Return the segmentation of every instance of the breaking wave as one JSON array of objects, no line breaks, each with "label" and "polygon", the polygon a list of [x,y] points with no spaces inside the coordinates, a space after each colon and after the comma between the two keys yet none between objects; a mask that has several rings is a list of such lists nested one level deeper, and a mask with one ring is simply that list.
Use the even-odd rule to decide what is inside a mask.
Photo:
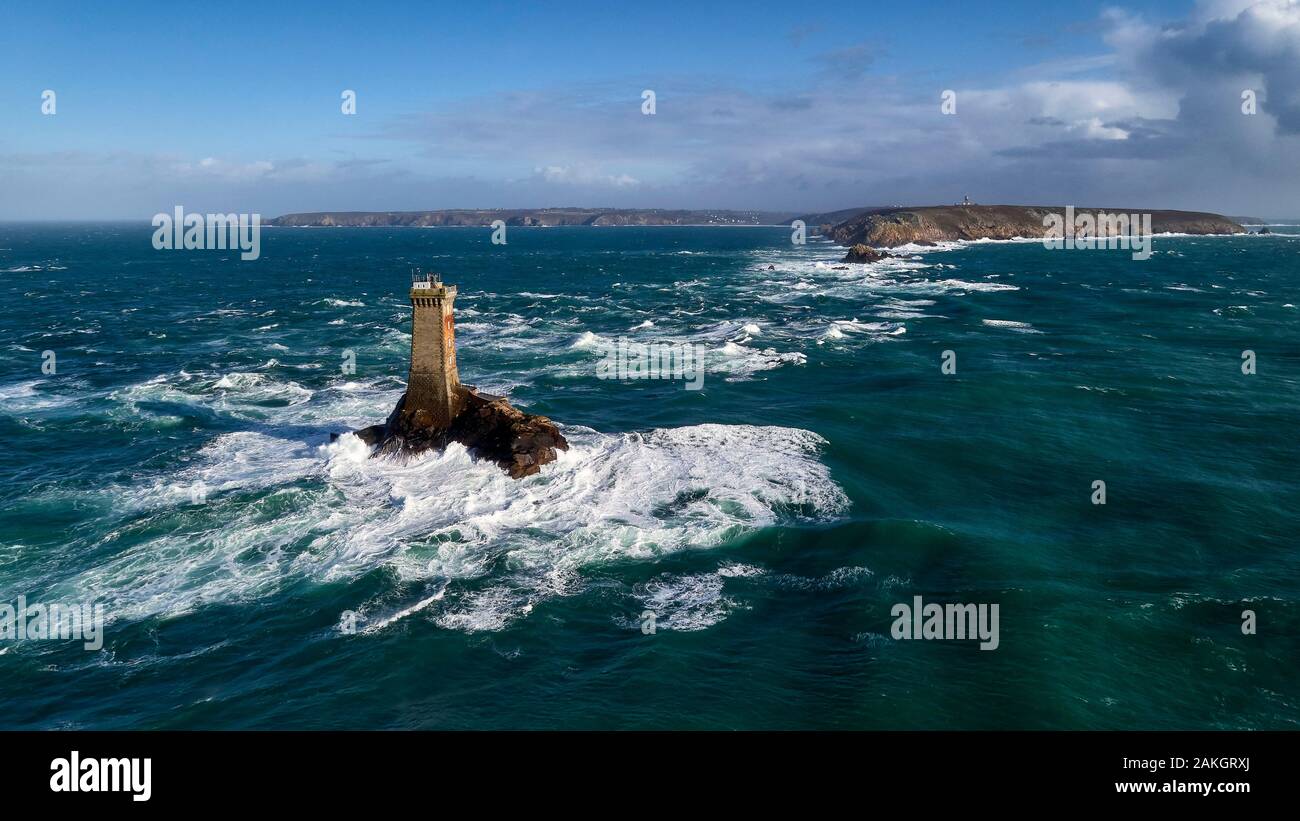
[{"label": "breaking wave", "polygon": [[[646,560],[683,550],[714,547],[761,527],[835,519],[848,509],[849,500],[818,458],[824,439],[810,432],[792,428],[711,424],[613,435],[579,427],[564,429],[572,446],[540,475],[515,482],[490,462],[476,462],[459,444],[402,464],[369,457],[369,448],[349,433],[333,443],[318,444],[256,432],[226,433],[211,441],[192,464],[170,478],[113,489],[108,495],[120,515],[168,518],[171,523],[161,534],[136,542],[54,587],[112,602],[110,619],[178,615],[208,604],[246,602],[273,595],[291,583],[345,581],[382,567],[403,581],[444,586],[431,596],[427,586],[414,603],[377,616],[361,628],[373,630],[424,610],[442,627],[467,631],[498,630],[527,615],[539,601],[584,589],[583,569],[621,560]],[[187,492],[197,485],[206,489],[203,504],[196,504]],[[372,606],[360,601],[355,610],[364,614]]]}]

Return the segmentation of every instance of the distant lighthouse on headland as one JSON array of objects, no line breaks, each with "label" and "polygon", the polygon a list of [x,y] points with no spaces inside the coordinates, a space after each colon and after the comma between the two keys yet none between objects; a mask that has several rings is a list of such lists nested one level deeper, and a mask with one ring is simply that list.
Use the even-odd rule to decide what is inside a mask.
[{"label": "distant lighthouse on headland", "polygon": [[538,473],[544,465],[557,459],[557,451],[568,450],[568,443],[555,424],[547,417],[524,413],[513,407],[505,398],[484,393],[460,382],[456,357],[453,304],[458,291],[455,286],[445,285],[437,274],[413,274],[409,295],[412,307],[411,355],[407,389],[384,424],[374,425],[354,432],[362,441],[375,448],[371,454],[412,455],[431,449],[442,449],[452,442],[463,444],[475,457],[493,460],[513,478],[518,479]]}]

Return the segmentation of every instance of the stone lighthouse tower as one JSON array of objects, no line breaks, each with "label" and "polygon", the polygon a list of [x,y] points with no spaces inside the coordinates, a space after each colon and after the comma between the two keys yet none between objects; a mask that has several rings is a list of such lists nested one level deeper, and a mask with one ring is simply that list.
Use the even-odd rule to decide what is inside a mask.
[{"label": "stone lighthouse tower", "polygon": [[421,427],[446,428],[460,411],[464,392],[460,385],[456,360],[454,333],[453,304],[457,291],[456,287],[444,285],[436,274],[413,274],[410,294],[413,313],[411,359],[407,390],[403,410],[408,419],[418,414]]},{"label": "stone lighthouse tower", "polygon": [[441,450],[453,441],[462,444],[475,459],[491,459],[515,479],[537,474],[543,466],[557,459],[557,451],[567,450],[569,445],[557,426],[547,417],[524,413],[510,405],[506,398],[479,392],[459,382],[455,350],[453,304],[458,289],[444,284],[436,274],[414,274],[409,294],[413,310],[410,370],[406,392],[384,423],[366,427],[353,432],[362,442],[373,448],[372,455],[409,455],[435,448]]}]

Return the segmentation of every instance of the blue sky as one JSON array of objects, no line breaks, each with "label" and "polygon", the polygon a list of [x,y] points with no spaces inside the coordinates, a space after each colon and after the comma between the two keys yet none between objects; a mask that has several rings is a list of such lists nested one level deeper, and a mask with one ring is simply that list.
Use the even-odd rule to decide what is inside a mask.
[{"label": "blue sky", "polygon": [[[192,209],[259,212],[569,205],[817,210],[896,202],[944,202],[969,192],[976,200],[1209,208],[1237,213],[1298,213],[1293,177],[1268,168],[1294,163],[1300,16],[1293,4],[1217,1],[1123,4],[1015,2],[862,3],[831,7],[782,3],[517,3],[326,3],[8,4],[0,25],[0,219],[142,218],[180,203]],[[1261,113],[1244,117],[1238,96],[1244,88],[1258,88]],[[647,117],[640,110],[642,89],[655,90],[658,111]],[[340,113],[342,90],[357,91],[357,115]],[[41,91],[57,92],[57,114],[41,114]],[[939,94],[956,91],[957,114],[942,115]]]}]

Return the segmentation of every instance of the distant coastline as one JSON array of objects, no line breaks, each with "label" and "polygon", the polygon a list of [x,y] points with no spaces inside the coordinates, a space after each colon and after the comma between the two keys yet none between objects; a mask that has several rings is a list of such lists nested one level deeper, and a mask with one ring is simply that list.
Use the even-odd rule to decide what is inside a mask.
[{"label": "distant coastline", "polygon": [[498,219],[510,227],[609,226],[652,226],[656,225],[699,226],[769,226],[787,224],[795,217],[793,212],[740,211],[732,210],[549,208],[539,209],[456,209],[421,211],[357,212],[315,212],[287,214],[268,220],[263,224],[276,227],[489,227]]},{"label": "distant coastline", "polygon": [[[285,214],[263,223],[274,227],[490,227],[498,220],[511,227],[726,226],[787,226],[800,219],[811,234],[818,233],[846,247],[861,244],[878,247],[987,239],[1041,238],[1047,215],[1064,213],[1065,206],[1037,206],[964,204],[947,206],[869,207],[800,215],[796,212],[740,211],[731,210],[547,208],[543,209],[458,209],[421,211],[353,212],[316,212]],[[1076,207],[1078,213],[1151,213],[1152,230],[1159,234],[1238,234],[1248,232],[1239,221],[1211,212]]]}]

